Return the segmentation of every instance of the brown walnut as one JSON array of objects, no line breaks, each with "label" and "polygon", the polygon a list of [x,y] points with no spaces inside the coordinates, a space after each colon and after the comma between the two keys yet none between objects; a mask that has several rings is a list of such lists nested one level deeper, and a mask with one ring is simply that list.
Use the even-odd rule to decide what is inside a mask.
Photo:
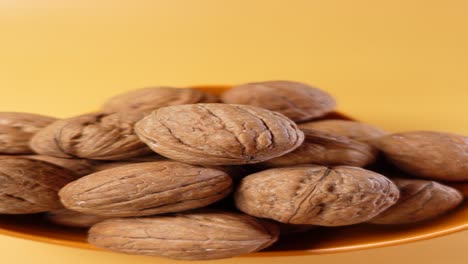
[{"label": "brown walnut", "polygon": [[250,83],[234,87],[222,94],[221,98],[223,102],[231,104],[241,104],[257,106],[273,111],[278,112],[286,116],[296,122],[304,121],[323,116],[333,111],[336,105],[335,101],[331,95],[321,90],[302,83],[287,81],[265,81],[267,82]]},{"label": "brown walnut", "polygon": [[41,115],[27,113],[9,112],[0,112],[0,154],[28,154],[33,152],[29,146],[29,142],[32,136],[44,127],[55,121],[57,119]]},{"label": "brown walnut", "polygon": [[155,110],[162,107],[174,105],[201,103],[211,103],[218,102],[218,98],[211,94],[197,90],[188,88],[157,87],[151,87],[134,90],[114,97],[108,100],[104,105],[102,109],[106,112],[114,112],[138,110],[149,111]]},{"label": "brown walnut", "polygon": [[136,124],[135,128],[136,132],[147,145],[156,152],[171,159],[193,164],[208,165],[235,165],[257,163],[286,154],[299,146],[303,141],[304,135],[292,121],[280,114],[253,106],[221,104],[194,104],[165,107],[155,111]]},{"label": "brown walnut", "polygon": [[388,133],[376,127],[366,124],[354,121],[333,119],[327,120],[314,121],[300,124],[297,126],[301,129],[306,129],[324,132],[327,133],[339,136],[344,136],[349,138],[355,140],[366,142],[370,140],[384,136]]},{"label": "brown walnut", "polygon": [[96,224],[105,220],[109,219],[109,217],[99,216],[95,215],[83,214],[72,210],[64,209],[58,209],[45,214],[45,218],[49,221],[56,224],[64,226],[80,228],[88,228]]},{"label": "brown walnut", "polygon": [[87,214],[122,217],[152,215],[187,210],[206,206],[223,198],[231,192],[232,182],[231,177],[221,171],[172,161],[161,161],[157,162],[147,162],[123,166],[94,173],[79,179],[65,186],[59,193],[62,203],[66,208]]},{"label": "brown walnut", "polygon": [[149,155],[122,160],[116,161],[100,162],[96,164],[94,168],[96,172],[113,168],[115,168],[123,166],[132,164],[148,162],[152,162],[168,160],[167,158],[161,156],[154,153],[153,155]]},{"label": "brown walnut", "polygon": [[397,203],[370,221],[371,223],[380,224],[405,224],[417,222],[434,218],[451,210],[457,206],[462,202],[463,198],[462,194],[455,189],[438,183],[433,181],[409,179],[397,178],[392,178],[392,180],[400,190],[400,197]]},{"label": "brown walnut", "polygon": [[256,219],[247,215],[217,211],[199,212],[139,218],[111,219],[97,224],[90,229],[88,240],[93,245],[114,251],[132,254],[148,255],[183,260],[203,260],[229,258],[236,256],[258,251],[267,247],[274,243],[278,237],[278,227],[273,223]]},{"label": "brown walnut", "polygon": [[330,165],[346,165],[360,167],[364,167],[376,161],[377,156],[378,154],[377,149],[366,143],[354,140],[347,137],[335,135],[323,132],[305,129],[302,129],[305,135],[305,139],[301,146],[291,152],[279,157],[267,161],[263,164],[270,167],[289,166],[305,164]]},{"label": "brown walnut", "polygon": [[468,182],[449,182],[447,183],[443,183],[446,184],[446,185],[456,189],[460,192],[461,192],[465,199],[468,198]]},{"label": "brown walnut", "polygon": [[388,161],[407,173],[418,177],[446,181],[468,181],[468,137],[463,136],[450,133],[427,131],[414,131],[412,132],[407,132],[391,134],[375,140],[374,144],[383,152]]},{"label": "brown walnut", "polygon": [[75,176],[71,175],[69,171],[57,166],[41,161],[12,156],[11,157],[3,156],[0,159],[0,214],[29,214],[43,212],[52,210],[62,208],[57,192],[65,185],[74,180]]},{"label": "brown walnut", "polygon": [[135,112],[105,113],[92,113],[57,121],[39,131],[31,140],[31,146],[34,151],[39,154],[63,158],[83,158],[99,160],[115,160],[126,159],[152,153],[143,142],[142,143],[134,132],[134,124],[145,116],[144,112],[133,111]]},{"label": "brown walnut", "polygon": [[91,160],[81,159],[59,158],[50,156],[38,155],[26,155],[22,157],[31,159],[38,160],[53,164],[68,170],[73,174],[75,174],[77,178],[87,175],[94,172],[96,167],[99,163]]},{"label": "brown walnut", "polygon": [[340,166],[330,168],[322,166],[304,165],[302,166],[271,169],[250,175],[243,179],[235,194],[236,206],[242,211],[253,216],[272,219],[283,223],[334,226],[350,225],[368,221],[392,205],[397,201],[399,194],[397,187],[387,178],[379,174],[358,167]]}]

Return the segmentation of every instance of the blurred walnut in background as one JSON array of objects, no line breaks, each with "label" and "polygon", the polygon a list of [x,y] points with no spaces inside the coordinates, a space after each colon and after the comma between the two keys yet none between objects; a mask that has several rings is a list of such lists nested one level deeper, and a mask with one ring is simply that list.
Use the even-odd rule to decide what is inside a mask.
[{"label": "blurred walnut in background", "polygon": [[267,82],[250,83],[233,87],[222,94],[221,98],[224,103],[233,104],[243,104],[256,106],[280,113],[286,116],[296,122],[306,121],[311,119],[321,117],[335,110],[336,103],[333,97],[324,91],[299,82],[285,81],[265,81]]}]

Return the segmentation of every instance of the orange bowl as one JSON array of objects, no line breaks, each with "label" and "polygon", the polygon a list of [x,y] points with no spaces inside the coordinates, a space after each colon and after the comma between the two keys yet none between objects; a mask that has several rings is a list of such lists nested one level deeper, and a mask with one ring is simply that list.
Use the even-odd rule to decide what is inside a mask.
[{"label": "orange bowl", "polygon": [[[272,256],[303,255],[327,253],[334,253],[394,245],[417,241],[441,236],[468,229],[468,202],[466,201],[455,210],[436,219],[420,223],[396,226],[384,226],[364,224],[343,227],[325,228],[318,228],[306,233],[283,238],[273,246],[261,252],[253,253],[248,256]],[[43,219],[41,214],[35,215],[0,215],[0,234],[49,243],[86,249],[101,250],[87,243],[86,238],[86,230],[62,227],[49,223]],[[226,86],[198,86],[194,88],[218,95],[230,87]],[[326,118],[352,119],[340,113],[333,113]],[[451,185],[467,193],[468,183]]]}]

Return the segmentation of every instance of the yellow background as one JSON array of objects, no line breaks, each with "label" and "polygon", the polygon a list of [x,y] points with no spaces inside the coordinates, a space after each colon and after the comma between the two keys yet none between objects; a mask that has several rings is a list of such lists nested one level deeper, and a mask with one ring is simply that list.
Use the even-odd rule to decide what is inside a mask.
[{"label": "yellow background", "polygon": [[[338,98],[340,110],[362,120],[392,131],[422,129],[443,130],[468,135],[467,99],[468,94],[468,2],[464,0],[413,0],[375,1],[371,0],[271,1],[174,0],[82,1],[0,0],[0,111],[29,111],[63,117],[94,109],[107,97],[128,89],[151,85],[188,86],[194,84],[232,84],[273,79],[287,79],[307,82],[327,90]],[[298,263],[467,263],[467,231],[442,238],[394,247],[339,254],[289,258],[246,258],[222,261],[218,263],[284,263],[292,261]],[[0,236],[0,262],[31,263],[170,263],[165,260],[73,249]]]}]

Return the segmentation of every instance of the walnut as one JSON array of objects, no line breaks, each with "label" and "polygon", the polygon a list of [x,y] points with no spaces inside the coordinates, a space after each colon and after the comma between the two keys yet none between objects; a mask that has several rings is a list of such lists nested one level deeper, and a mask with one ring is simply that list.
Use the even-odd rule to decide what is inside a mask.
[{"label": "walnut", "polygon": [[261,250],[273,244],[278,238],[278,227],[273,223],[256,219],[242,214],[217,211],[193,212],[189,213],[136,218],[110,219],[97,224],[90,229],[88,241],[95,246],[123,253],[155,256],[183,260],[204,260],[228,258]]},{"label": "walnut", "polygon": [[97,165],[98,167],[98,163],[94,161],[83,159],[73,159],[59,158],[50,156],[38,155],[26,155],[22,157],[31,159],[38,160],[53,164],[68,170],[73,174],[76,175],[76,179],[94,172]]},{"label": "walnut", "polygon": [[33,152],[29,146],[29,142],[32,136],[42,128],[57,120],[54,118],[35,114],[12,112],[0,112],[0,154],[28,154]]},{"label": "walnut", "polygon": [[134,216],[142,216],[187,210],[206,206],[223,198],[231,192],[232,186],[232,179],[222,171],[171,161],[160,161],[158,162],[147,162],[123,166],[94,173],[79,179],[65,186],[59,193],[62,203],[66,208],[86,214],[121,217]]},{"label": "walnut", "polygon": [[122,160],[117,161],[103,162],[98,163],[94,168],[96,172],[113,168],[115,168],[127,165],[146,162],[151,162],[168,160],[168,159],[159,155],[153,154],[155,155],[149,155]]},{"label": "walnut", "polygon": [[468,198],[468,182],[448,182],[450,183],[445,183],[446,185],[456,189],[460,192],[461,192],[463,196],[465,199]]},{"label": "walnut", "polygon": [[57,121],[46,127],[37,133],[31,140],[31,146],[34,151],[39,154],[63,158],[83,158],[99,160],[115,160],[126,159],[151,153],[151,150],[142,142],[138,138],[133,129],[134,124],[145,116],[143,112],[133,111],[135,112],[124,112],[108,114],[104,113],[92,113]]},{"label": "walnut", "polygon": [[197,90],[188,88],[157,87],[151,87],[134,90],[114,97],[105,103],[102,109],[106,112],[115,112],[136,110],[151,111],[166,106],[187,104],[202,103],[211,103],[218,102],[218,98],[214,95]]},{"label": "walnut", "polygon": [[69,174],[69,171],[54,165],[41,161],[13,156],[9,157],[3,155],[0,159],[0,214],[29,214],[43,212],[52,210],[62,208],[57,193],[62,187],[73,180],[74,176]]},{"label": "walnut", "polygon": [[264,163],[267,167],[271,167],[288,166],[304,164],[333,165],[347,165],[351,166],[364,167],[375,162],[378,154],[378,150],[366,143],[354,140],[347,137],[330,134],[323,132],[305,129],[302,129],[305,135],[305,139],[302,145],[293,151],[282,156],[269,160]]},{"label": "walnut", "polygon": [[461,193],[455,189],[438,183],[433,181],[396,178],[392,178],[392,180],[400,190],[400,197],[397,203],[370,221],[371,223],[380,224],[406,224],[431,219],[447,212],[459,205],[462,201],[463,197]]},{"label": "walnut", "polygon": [[383,152],[387,160],[405,172],[418,177],[446,181],[468,181],[468,137],[449,133],[426,131],[415,131],[411,132],[407,132],[391,134],[375,140],[374,144]]},{"label": "walnut", "polygon": [[299,146],[303,141],[304,135],[292,121],[280,114],[256,107],[241,105],[217,104],[194,104],[165,107],[155,111],[136,124],[135,131],[146,144],[157,153],[172,159],[188,163],[204,165],[235,165],[257,163],[286,154]]},{"label": "walnut", "polygon": [[399,194],[397,187],[387,178],[379,174],[356,167],[340,166],[330,168],[322,166],[306,165],[302,166],[271,169],[250,175],[243,179],[235,194],[236,206],[242,211],[252,216],[268,218],[284,223],[329,226],[338,226],[355,224],[368,221],[392,205],[397,201]]},{"label": "walnut", "polygon": [[223,102],[231,104],[242,104],[258,106],[269,110],[278,112],[297,122],[305,121],[323,116],[333,111],[336,105],[335,100],[326,92],[302,83],[287,81],[268,81],[266,82],[252,83],[236,86],[222,94],[221,98]]},{"label": "walnut", "polygon": [[300,124],[297,126],[301,129],[306,129],[324,132],[327,133],[339,136],[344,136],[354,140],[362,141],[367,142],[370,140],[384,136],[388,133],[380,129],[370,125],[354,121],[334,119],[325,120],[315,121]]},{"label": "walnut", "polygon": [[79,228],[88,228],[96,224],[105,220],[109,219],[109,217],[100,216],[94,215],[84,214],[74,211],[66,209],[59,209],[45,213],[45,218],[52,223],[64,226]]}]

